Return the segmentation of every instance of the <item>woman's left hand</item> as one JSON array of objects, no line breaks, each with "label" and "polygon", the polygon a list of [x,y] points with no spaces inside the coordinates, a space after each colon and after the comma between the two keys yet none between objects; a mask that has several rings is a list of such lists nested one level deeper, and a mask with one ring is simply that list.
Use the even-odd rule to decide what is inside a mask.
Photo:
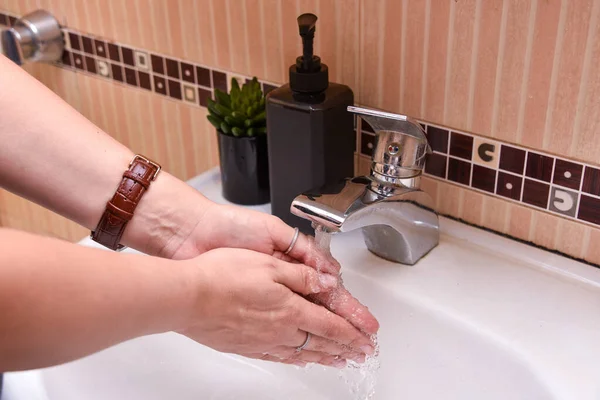
[{"label": "woman's left hand", "polygon": [[[291,243],[295,233],[294,229],[275,216],[234,206],[213,204],[204,213],[203,217],[188,237],[169,257],[176,259],[191,259],[210,250],[225,247],[247,249],[270,255],[291,262],[298,262],[327,273],[338,275],[340,271],[340,265],[335,259],[318,248],[312,237],[300,234],[292,250],[288,255],[283,254]],[[341,286],[336,289],[336,296],[326,293],[319,294],[314,296],[315,300],[346,319],[363,332],[374,335],[380,326],[374,316],[344,288]]]}]

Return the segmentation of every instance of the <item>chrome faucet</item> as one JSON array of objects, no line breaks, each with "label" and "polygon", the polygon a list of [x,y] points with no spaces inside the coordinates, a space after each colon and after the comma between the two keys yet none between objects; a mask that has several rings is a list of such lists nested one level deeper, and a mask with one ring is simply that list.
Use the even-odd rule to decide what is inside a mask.
[{"label": "chrome faucet", "polygon": [[367,248],[376,255],[388,260],[404,264],[413,265],[439,243],[439,226],[438,217],[432,206],[432,199],[428,194],[419,189],[420,178],[427,154],[431,151],[424,132],[421,125],[406,116],[357,107],[348,107],[348,111],[358,114],[372,126],[376,133],[376,143],[373,154],[370,176],[361,176],[347,179],[339,184],[326,187],[300,195],[292,202],[291,213],[309,220],[331,233],[346,232],[361,228]]},{"label": "chrome faucet", "polygon": [[24,16],[16,21],[12,27],[0,31],[0,52],[17,64],[22,65],[26,62],[54,62],[60,60],[62,56],[64,48],[64,41],[62,35],[61,28],[57,20],[48,12],[44,10],[38,10]]}]

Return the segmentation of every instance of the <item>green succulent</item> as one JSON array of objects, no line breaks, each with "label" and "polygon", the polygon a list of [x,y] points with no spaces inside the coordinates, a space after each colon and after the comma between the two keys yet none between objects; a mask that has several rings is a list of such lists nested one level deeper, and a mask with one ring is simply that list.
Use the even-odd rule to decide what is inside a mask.
[{"label": "green succulent", "polygon": [[231,90],[229,94],[223,92],[215,88],[215,96],[216,102],[209,98],[208,105],[209,114],[207,118],[216,129],[227,135],[238,137],[250,137],[266,134],[266,118],[265,99],[260,84],[255,76],[251,81],[247,82],[240,88],[237,79],[232,78],[231,83]]}]

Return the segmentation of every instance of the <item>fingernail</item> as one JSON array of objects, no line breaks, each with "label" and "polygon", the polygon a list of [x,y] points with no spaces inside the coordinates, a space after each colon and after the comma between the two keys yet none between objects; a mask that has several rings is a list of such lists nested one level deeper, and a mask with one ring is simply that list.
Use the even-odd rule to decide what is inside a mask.
[{"label": "fingernail", "polygon": [[306,366],[306,362],[301,361],[297,360],[293,362],[293,364],[300,367],[304,367]]},{"label": "fingernail", "polygon": [[346,366],[346,361],[343,359],[336,359],[338,360],[334,360],[331,365],[336,368],[341,369],[345,368]]},{"label": "fingernail", "polygon": [[358,363],[364,363],[365,361],[365,355],[361,354],[356,354],[358,355],[353,355],[350,359],[355,362]]},{"label": "fingernail", "polygon": [[361,348],[359,349],[367,355],[373,355],[374,353],[374,349],[372,346],[368,345],[364,345],[360,347]]},{"label": "fingernail", "polygon": [[336,286],[338,282],[337,278],[335,276],[328,274],[321,274],[320,273],[319,278],[321,285],[325,288],[332,288]]}]

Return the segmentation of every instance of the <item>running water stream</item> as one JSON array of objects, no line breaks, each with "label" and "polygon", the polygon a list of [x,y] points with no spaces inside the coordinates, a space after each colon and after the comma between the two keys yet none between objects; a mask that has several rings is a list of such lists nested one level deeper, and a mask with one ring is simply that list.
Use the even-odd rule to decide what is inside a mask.
[{"label": "running water stream", "polygon": [[[339,376],[347,385],[355,400],[370,400],[374,397],[377,376],[377,372],[380,366],[379,355],[379,345],[377,335],[373,335],[371,339],[375,349],[373,356],[367,356],[365,362],[361,364],[348,360],[347,367],[339,372]],[[332,234],[323,229],[321,225],[315,226],[315,243],[317,247],[327,257],[332,257],[330,249]],[[341,272],[340,273],[339,287],[333,290],[339,292],[344,287]],[[317,261],[317,270],[321,273],[321,262]],[[332,293],[331,299],[336,299],[336,293]],[[333,308],[328,303],[329,308]]]}]

